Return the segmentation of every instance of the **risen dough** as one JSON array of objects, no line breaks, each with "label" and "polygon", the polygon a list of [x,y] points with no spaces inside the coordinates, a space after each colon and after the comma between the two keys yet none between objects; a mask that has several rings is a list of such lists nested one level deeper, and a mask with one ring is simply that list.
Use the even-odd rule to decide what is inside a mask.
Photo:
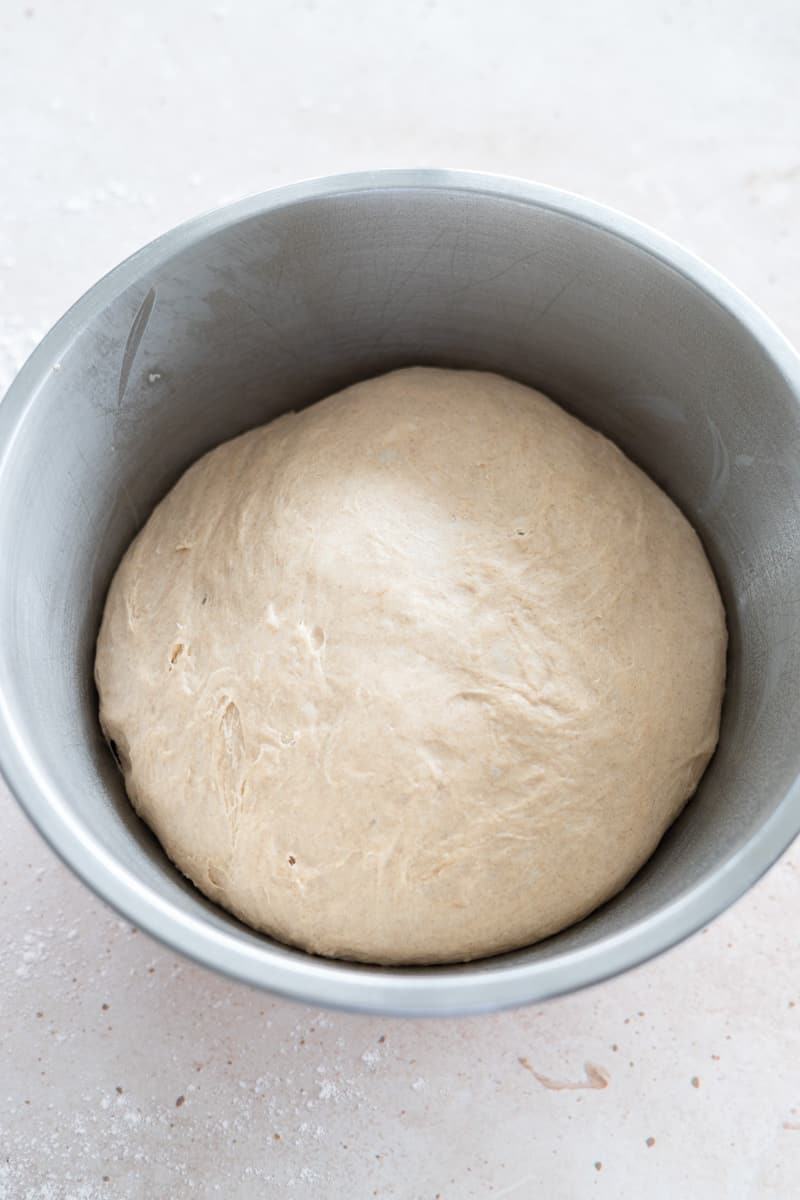
[{"label": "risen dough", "polygon": [[103,727],[118,749],[130,799],[176,863],[203,892],[261,931],[320,954],[384,963],[430,963],[472,959],[530,943],[573,923],[619,890],[646,860],[697,785],[716,744],[725,669],[726,623],[715,581],[696,534],[669,498],[614,446],[535,391],[491,374],[414,368],[371,380],[220,446],[191,467],[154,512],[126,554],[111,586],[98,642],[96,668]]}]

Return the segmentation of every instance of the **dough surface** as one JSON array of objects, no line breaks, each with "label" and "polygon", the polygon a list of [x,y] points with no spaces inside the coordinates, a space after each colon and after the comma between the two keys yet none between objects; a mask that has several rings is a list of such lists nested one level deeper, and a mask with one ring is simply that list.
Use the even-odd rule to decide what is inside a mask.
[{"label": "dough surface", "polygon": [[381,963],[430,963],[466,960],[530,944],[576,921],[621,889],[648,857],[695,789],[717,741],[725,671],[726,626],[716,582],[696,534],[670,499],[613,445],[537,392],[489,373],[411,368],[373,379],[221,445],[195,463],[158,506],[124,557],[110,588],[96,650],[101,725],[118,750],[130,799],[176,864],[205,894],[257,929],[318,954]]}]

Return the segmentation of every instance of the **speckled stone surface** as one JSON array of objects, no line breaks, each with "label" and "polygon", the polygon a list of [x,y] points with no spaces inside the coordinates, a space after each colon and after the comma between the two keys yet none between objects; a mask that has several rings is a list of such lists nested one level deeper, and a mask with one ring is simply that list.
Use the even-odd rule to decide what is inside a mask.
[{"label": "speckled stone surface", "polygon": [[[408,1200],[557,1197],[795,1197],[800,1194],[800,855],[795,848],[732,911],[684,945],[621,979],[539,1008],[467,1020],[401,1022],[311,1011],[235,986],[179,959],[121,921],[55,861],[0,784],[0,1197],[4,1200],[86,1200],[167,1197],[396,1197]],[[0,15],[0,394],[45,328],[96,278],[139,245],[188,216],[235,196],[310,175],[386,165],[451,165],[527,176],[590,195],[656,225],[712,262],[760,303],[796,343],[800,340],[800,11],[794,1],[669,4],[407,3],[153,3],[120,6],[5,0]]]}]

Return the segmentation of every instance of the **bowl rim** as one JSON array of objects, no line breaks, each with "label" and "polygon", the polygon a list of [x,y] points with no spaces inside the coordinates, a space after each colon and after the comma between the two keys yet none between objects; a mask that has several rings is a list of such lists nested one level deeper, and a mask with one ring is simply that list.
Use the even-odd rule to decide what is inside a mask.
[{"label": "bowl rim", "polygon": [[[229,977],[301,1002],[359,1012],[392,1015],[453,1015],[497,1010],[537,1002],[600,982],[647,961],[706,925],[756,882],[800,832],[800,776],[752,838],[702,880],[654,914],[591,944],[527,964],[488,959],[458,967],[386,968],[323,959],[267,941],[250,944],[169,902],[116,860],[69,808],[55,780],[44,768],[9,702],[3,659],[0,654],[0,770],[10,790],[49,845],[91,889],[129,921],[173,949]],[[12,382],[0,404],[0,501],[5,470],[30,406],[78,332],[122,292],[177,253],[244,219],[311,200],[332,199],[367,191],[450,191],[484,195],[549,210],[604,230],[667,264],[703,291],[742,325],[785,379],[800,405],[800,358],[774,324],[727,279],[671,239],[623,213],[573,193],[523,179],[448,169],[414,168],[365,171],[316,178],[258,193],[209,211],[175,227],[134,253],[93,285],[46,334]]]}]

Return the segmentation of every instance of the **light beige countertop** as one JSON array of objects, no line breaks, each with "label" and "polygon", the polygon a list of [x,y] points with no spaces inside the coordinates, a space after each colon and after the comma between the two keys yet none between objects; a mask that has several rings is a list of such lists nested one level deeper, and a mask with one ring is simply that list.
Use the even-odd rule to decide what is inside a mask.
[{"label": "light beige countertop", "polygon": [[[618,1197],[741,1200],[800,1196],[800,852],[795,847],[735,909],[681,947],[622,978],[542,1007],[465,1020],[402,1021],[316,1012],[234,985],[174,956],[108,910],[58,863],[0,784],[0,1199],[5,1200],[324,1197],[425,1199]],[[730,277],[800,343],[800,10],[794,0],[674,3],[379,2],[318,0],[301,3],[165,0],[118,7],[96,1],[4,0],[0,11],[0,395],[45,328],[98,276],[163,229],[225,200],[297,178],[374,166],[458,166],[536,178],[620,207],[680,240]]]}]

